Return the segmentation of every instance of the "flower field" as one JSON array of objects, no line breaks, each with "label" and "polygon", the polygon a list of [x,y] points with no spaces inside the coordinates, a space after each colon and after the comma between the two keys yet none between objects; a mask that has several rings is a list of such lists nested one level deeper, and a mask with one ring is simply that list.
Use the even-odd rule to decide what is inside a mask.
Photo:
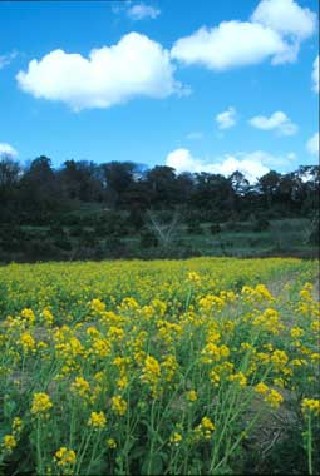
[{"label": "flower field", "polygon": [[319,344],[320,323],[316,284],[319,263],[294,259],[266,259],[201,258],[182,261],[75,263],[13,264],[0,268],[0,344],[1,348],[0,475],[212,475],[237,474],[317,474],[319,466],[320,431]]}]

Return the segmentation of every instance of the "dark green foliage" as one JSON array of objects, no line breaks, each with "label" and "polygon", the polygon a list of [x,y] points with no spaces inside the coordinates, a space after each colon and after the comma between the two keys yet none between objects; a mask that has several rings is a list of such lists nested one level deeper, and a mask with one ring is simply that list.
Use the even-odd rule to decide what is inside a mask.
[{"label": "dark green foliage", "polygon": [[219,233],[221,233],[222,229],[221,231],[221,225],[218,223],[212,223],[210,226],[210,230],[211,234],[215,235]]},{"label": "dark green foliage", "polygon": [[[226,178],[218,174],[201,173],[195,174],[177,174],[174,169],[166,166],[156,166],[148,170],[139,164],[112,162],[101,164],[85,161],[67,160],[59,170],[53,169],[50,158],[43,155],[33,160],[23,171],[19,164],[7,158],[0,159],[0,255],[2,261],[20,260],[73,259],[83,256],[99,259],[114,257],[142,257],[151,258],[161,255],[185,256],[204,255],[246,256],[253,252],[265,255],[269,253],[295,253],[298,247],[303,248],[301,252],[314,253],[313,249],[319,246],[319,169],[315,166],[314,181],[303,183],[295,173],[281,175],[273,170],[260,179],[256,191],[246,183],[238,172]],[[303,220],[307,218],[309,222],[301,227],[297,222],[293,230],[285,224],[282,229],[273,226],[276,220]],[[150,211],[160,228],[150,219]],[[243,192],[242,187],[248,187],[248,193]]]},{"label": "dark green foliage", "polygon": [[141,232],[141,247],[144,248],[150,248],[157,247],[158,245],[158,240],[156,235],[150,230],[146,229]]},{"label": "dark green foliage", "polygon": [[203,232],[200,220],[195,218],[192,218],[188,220],[187,225],[187,232],[190,234],[202,234]]}]

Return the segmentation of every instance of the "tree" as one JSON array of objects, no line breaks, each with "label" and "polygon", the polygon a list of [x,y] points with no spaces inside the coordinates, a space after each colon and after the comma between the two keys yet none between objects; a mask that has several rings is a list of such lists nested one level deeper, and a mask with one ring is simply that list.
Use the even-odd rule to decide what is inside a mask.
[{"label": "tree", "polygon": [[125,201],[125,194],[133,183],[133,177],[136,166],[136,164],[129,162],[113,162],[107,163],[101,166],[103,170],[106,183],[107,190],[112,194],[115,205],[119,205]]},{"label": "tree", "polygon": [[148,227],[158,239],[158,243],[164,248],[168,248],[172,244],[177,232],[178,225],[180,220],[181,216],[177,209],[171,213],[171,218],[169,222],[165,222],[161,216],[161,212],[153,210],[148,210],[147,215],[150,221]]},{"label": "tree", "polygon": [[152,205],[158,207],[165,208],[172,205],[175,201],[176,185],[176,175],[174,169],[170,167],[166,166],[156,166],[147,172],[146,180],[148,188],[150,192]]},{"label": "tree", "polygon": [[36,222],[42,222],[57,212],[62,210],[64,204],[61,198],[61,191],[54,171],[51,167],[51,159],[43,155],[32,161],[29,167],[25,172],[19,184],[20,210],[27,214],[29,220]]},{"label": "tree", "polygon": [[14,161],[9,155],[3,155],[0,161],[0,216],[1,222],[11,222],[16,219],[17,197],[18,191],[17,187],[20,179],[20,168],[19,163]]},{"label": "tree", "polygon": [[274,196],[277,191],[278,187],[279,187],[281,175],[274,170],[270,170],[270,172],[269,172],[260,178],[259,182],[264,193],[266,198],[266,202],[269,207],[271,206],[272,202],[272,196]]}]

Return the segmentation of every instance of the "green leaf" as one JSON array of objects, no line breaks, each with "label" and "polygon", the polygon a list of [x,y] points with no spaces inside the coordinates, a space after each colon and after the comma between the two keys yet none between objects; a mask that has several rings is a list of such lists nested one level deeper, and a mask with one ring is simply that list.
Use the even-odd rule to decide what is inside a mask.
[{"label": "green leaf", "polygon": [[163,461],[161,456],[157,454],[155,454],[150,461],[150,457],[145,460],[142,466],[141,471],[141,475],[144,476],[150,476],[148,475],[157,476],[161,476],[163,473]]}]

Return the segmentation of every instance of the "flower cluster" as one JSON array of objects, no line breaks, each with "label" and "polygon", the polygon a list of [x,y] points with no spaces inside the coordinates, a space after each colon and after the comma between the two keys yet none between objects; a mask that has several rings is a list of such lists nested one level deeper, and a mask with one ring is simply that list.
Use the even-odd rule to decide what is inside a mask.
[{"label": "flower cluster", "polygon": [[49,410],[53,407],[53,404],[50,399],[49,395],[43,392],[37,392],[39,393],[34,393],[31,408],[31,413],[38,417],[43,417],[43,416],[47,417],[48,415]]},{"label": "flower cluster", "polygon": [[58,466],[63,468],[64,467],[72,465],[76,462],[76,452],[66,447],[60,447],[60,449],[55,452],[54,460]]},{"label": "flower cluster", "polygon": [[313,414],[317,416],[319,416],[320,414],[320,400],[318,399],[314,399],[304,398],[302,401],[301,406],[302,412],[306,414],[306,413]]},{"label": "flower cluster", "polygon": [[97,412],[93,411],[95,412],[92,412],[90,417],[88,421],[88,426],[92,427],[95,429],[101,429],[105,427],[106,423],[106,419],[105,415],[103,411]]},{"label": "flower cluster", "polygon": [[201,419],[201,424],[197,425],[194,431],[196,440],[197,440],[202,438],[207,440],[211,438],[213,433],[216,429],[215,425],[209,417],[206,416]]},{"label": "flower cluster", "polygon": [[128,406],[126,401],[120,396],[113,396],[112,399],[112,410],[117,414],[120,416],[122,416],[126,413]]}]

